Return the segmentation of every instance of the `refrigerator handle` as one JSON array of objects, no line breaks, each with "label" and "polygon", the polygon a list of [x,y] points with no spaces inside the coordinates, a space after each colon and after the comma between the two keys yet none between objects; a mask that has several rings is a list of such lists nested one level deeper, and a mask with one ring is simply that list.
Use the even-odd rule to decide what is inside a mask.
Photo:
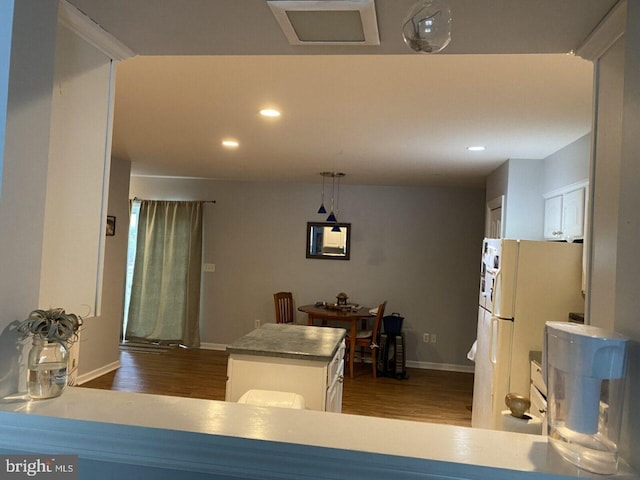
[{"label": "refrigerator handle", "polygon": [[491,312],[492,314],[496,313],[495,306],[496,299],[497,295],[496,293],[498,289],[498,283],[499,279],[501,276],[502,272],[502,268],[499,268],[496,272],[494,277],[493,284],[491,288]]},{"label": "refrigerator handle", "polygon": [[491,364],[496,365],[497,361],[496,349],[497,347],[498,325],[498,318],[492,316],[491,319],[490,340],[489,351],[489,360]]}]

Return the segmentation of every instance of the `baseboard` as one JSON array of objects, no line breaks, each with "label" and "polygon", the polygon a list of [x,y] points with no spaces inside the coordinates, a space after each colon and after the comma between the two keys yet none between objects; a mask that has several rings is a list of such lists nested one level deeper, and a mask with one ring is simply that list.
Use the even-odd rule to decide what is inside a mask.
[{"label": "baseboard", "polygon": [[412,368],[437,370],[458,372],[469,373],[474,373],[474,366],[470,365],[449,364],[443,363],[424,362],[416,361],[407,361],[405,366]]},{"label": "baseboard", "polygon": [[87,382],[99,377],[114,370],[118,369],[121,365],[119,361],[116,361],[111,363],[87,373],[78,376],[76,381],[76,385],[80,385]]},{"label": "baseboard", "polygon": [[211,350],[226,351],[227,344],[207,343],[201,343],[200,348],[203,349]]},{"label": "baseboard", "polygon": [[[465,365],[451,364],[427,362],[411,361],[407,361],[406,366],[411,368],[426,369],[469,373],[474,373],[474,365]],[[201,349],[224,351],[226,351],[227,344],[209,343],[203,342],[200,346]],[[365,359],[365,363],[370,363],[370,358]]]}]

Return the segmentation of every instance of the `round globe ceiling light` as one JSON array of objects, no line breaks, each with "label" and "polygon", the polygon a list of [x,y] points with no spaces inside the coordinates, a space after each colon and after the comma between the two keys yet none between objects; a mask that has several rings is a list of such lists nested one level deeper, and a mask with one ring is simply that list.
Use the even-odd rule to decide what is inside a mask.
[{"label": "round globe ceiling light", "polygon": [[414,5],[405,18],[403,25],[403,37],[406,44],[412,49],[417,52],[424,53],[435,53],[441,51],[450,43],[451,37],[451,12],[449,7],[445,3],[438,0],[429,0],[425,1],[421,1]]}]

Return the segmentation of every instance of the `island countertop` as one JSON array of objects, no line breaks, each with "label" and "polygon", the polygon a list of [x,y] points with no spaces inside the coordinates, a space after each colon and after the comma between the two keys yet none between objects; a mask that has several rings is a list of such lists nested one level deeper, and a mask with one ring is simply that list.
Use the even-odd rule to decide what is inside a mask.
[{"label": "island countertop", "polygon": [[240,354],[322,361],[329,361],[333,358],[346,334],[346,330],[341,328],[318,327],[302,325],[280,324],[265,324],[261,328],[254,330],[227,346],[226,351],[232,354]]}]

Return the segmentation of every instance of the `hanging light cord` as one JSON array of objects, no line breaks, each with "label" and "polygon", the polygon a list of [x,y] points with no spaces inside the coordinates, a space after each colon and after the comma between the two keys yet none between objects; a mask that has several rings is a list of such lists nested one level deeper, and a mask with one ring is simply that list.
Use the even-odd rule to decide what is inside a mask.
[{"label": "hanging light cord", "polygon": [[331,212],[333,213],[335,212],[334,207],[334,203],[335,185],[335,175],[332,175],[332,189],[331,208]]},{"label": "hanging light cord", "polygon": [[340,176],[338,176],[337,184],[336,203],[336,209],[335,211],[336,215],[339,214],[339,204],[340,186]]}]

